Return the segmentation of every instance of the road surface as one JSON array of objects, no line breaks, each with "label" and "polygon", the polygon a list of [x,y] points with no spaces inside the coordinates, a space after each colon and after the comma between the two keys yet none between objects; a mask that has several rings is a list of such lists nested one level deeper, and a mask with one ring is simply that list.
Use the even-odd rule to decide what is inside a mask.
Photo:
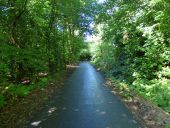
[{"label": "road surface", "polygon": [[111,93],[111,90],[103,86],[104,82],[104,79],[100,73],[96,71],[94,67],[89,64],[91,63],[86,62],[82,62],[79,66],[65,83],[64,88],[58,91],[54,97],[46,104],[42,110],[34,115],[28,122],[27,128],[85,128],[141,128],[140,124],[136,121],[132,115],[120,100],[116,96]]}]

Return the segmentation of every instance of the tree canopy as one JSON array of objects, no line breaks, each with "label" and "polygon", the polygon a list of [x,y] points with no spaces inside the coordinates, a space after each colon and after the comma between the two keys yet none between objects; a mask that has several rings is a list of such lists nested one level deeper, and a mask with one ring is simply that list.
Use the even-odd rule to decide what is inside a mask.
[{"label": "tree canopy", "polygon": [[149,99],[159,106],[166,110],[166,111],[170,112],[170,74],[170,36],[169,38],[170,31],[170,27],[169,23],[170,19],[170,2],[166,0],[115,0],[108,0],[99,6],[100,10],[96,18],[96,23],[100,25],[102,30],[102,41],[99,45],[98,50],[94,58],[94,62],[100,67],[107,72],[108,76],[113,76],[128,84],[130,88],[131,88],[143,96]]},{"label": "tree canopy", "polygon": [[[170,27],[169,23],[170,19],[170,0],[107,0],[104,2],[97,2],[97,0],[14,0],[1,0],[0,3],[0,93],[0,107],[5,104],[5,99],[11,96],[26,96],[32,89],[47,84],[48,78],[41,77],[42,74],[50,76],[65,69],[67,64],[75,63],[84,58],[90,59],[92,57],[89,53],[87,44],[84,40],[84,37],[89,34],[99,33],[101,40],[98,40],[98,46],[93,54],[93,62],[104,71],[106,72],[107,76],[127,84],[129,88],[158,105],[168,112],[170,112],[170,41]],[[29,83],[29,86],[24,85]]]},{"label": "tree canopy", "polygon": [[[39,80],[39,73],[45,73],[52,74],[58,71],[65,69],[67,64],[76,63],[79,59],[81,49],[88,48],[84,42],[84,37],[86,33],[91,33],[92,29],[90,25],[93,20],[93,13],[95,13],[93,9],[97,1],[93,0],[51,0],[6,0],[4,1],[0,1],[0,91],[2,92],[0,95],[0,105],[4,104],[4,95],[9,92],[13,95],[13,93],[17,93],[17,85],[29,80],[32,84]],[[10,88],[14,88],[12,92],[10,92]],[[27,87],[23,86],[27,91]]]}]

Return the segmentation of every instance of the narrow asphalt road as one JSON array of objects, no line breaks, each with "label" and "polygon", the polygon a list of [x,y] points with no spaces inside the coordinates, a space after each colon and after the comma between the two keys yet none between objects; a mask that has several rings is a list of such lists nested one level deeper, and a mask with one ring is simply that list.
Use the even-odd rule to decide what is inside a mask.
[{"label": "narrow asphalt road", "polygon": [[36,114],[28,121],[28,125],[25,127],[32,128],[88,128],[141,128],[140,124],[136,121],[132,115],[128,110],[121,102],[118,98],[111,93],[111,90],[103,86],[104,82],[104,79],[100,73],[95,70],[88,62],[82,62],[66,82],[64,88],[57,92],[57,93],[44,107],[41,111]]}]

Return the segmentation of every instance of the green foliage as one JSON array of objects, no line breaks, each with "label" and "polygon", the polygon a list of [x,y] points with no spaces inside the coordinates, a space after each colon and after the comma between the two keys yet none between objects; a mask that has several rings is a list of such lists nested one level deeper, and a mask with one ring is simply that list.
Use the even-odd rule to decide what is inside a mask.
[{"label": "green foliage", "polygon": [[0,81],[3,83],[7,81],[7,77],[9,69],[7,64],[3,63],[1,63],[0,66]]},{"label": "green foliage", "polygon": [[1,93],[0,95],[0,108],[4,106],[6,103],[5,98]]},{"label": "green foliage", "polygon": [[49,78],[47,77],[43,77],[45,78],[42,78],[38,81],[40,82],[38,82],[33,86],[36,86],[40,88],[43,88],[47,86],[49,81]]},{"label": "green foliage", "polygon": [[[93,20],[94,11],[93,7],[95,7],[96,1],[94,0],[88,0],[84,1],[76,0],[65,0],[67,1],[59,0],[60,1],[52,0],[43,0],[39,1],[33,0],[16,0],[12,1],[1,1],[0,4],[0,87],[1,91],[4,95],[4,97],[8,96],[4,91],[15,97],[18,96],[23,97],[28,95],[30,91],[36,88],[42,88],[46,86],[48,82],[50,76],[62,70],[66,69],[66,65],[72,63],[79,61],[80,51],[86,48],[86,45],[84,45],[84,34],[92,32],[90,24]],[[39,74],[43,72],[48,73],[48,77],[40,77]],[[24,84],[22,83],[27,82]]]},{"label": "green foliage", "polygon": [[165,128],[170,128],[170,125],[169,124],[164,127]]},{"label": "green foliage", "polygon": [[140,0],[130,1],[114,1],[108,0],[105,4],[101,5],[103,8],[99,13],[96,18],[96,22],[102,26],[102,42],[98,46],[99,49],[97,53],[94,58],[94,62],[105,71],[108,76],[114,76],[120,80],[128,84],[130,88],[137,91],[141,95],[150,100],[165,110],[169,112],[170,108],[169,99],[169,91],[170,85],[169,81],[170,77],[170,40],[169,35],[170,29],[169,25],[168,20],[170,20],[170,4],[168,1],[160,0],[148,0],[144,1]]},{"label": "green foliage", "polygon": [[32,88],[28,86],[18,85],[11,85],[8,90],[9,94],[10,94],[15,97],[17,96],[21,97],[25,97],[26,96],[30,93],[31,89]]},{"label": "green foliage", "polygon": [[13,96],[14,97],[24,97],[28,96],[31,91],[37,88],[43,88],[47,86],[49,82],[50,78],[48,77],[45,77],[41,78],[37,81],[35,82],[30,83],[32,84],[26,85],[21,85],[23,84],[18,85],[12,84],[7,87],[6,88],[6,93],[7,93]]},{"label": "green foliage", "polygon": [[132,88],[141,95],[147,99],[151,100],[153,102],[157,105],[162,108],[168,112],[170,112],[170,107],[169,109],[170,104],[169,100],[170,96],[170,90],[169,86],[170,84],[170,80],[163,78],[159,79],[155,79],[150,81],[144,80],[136,80],[133,82],[133,86]]}]

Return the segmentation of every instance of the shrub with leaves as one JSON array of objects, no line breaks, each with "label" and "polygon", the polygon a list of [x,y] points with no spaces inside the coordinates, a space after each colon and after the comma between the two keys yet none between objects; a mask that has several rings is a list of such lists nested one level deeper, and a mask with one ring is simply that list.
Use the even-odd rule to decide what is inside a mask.
[{"label": "shrub with leaves", "polygon": [[31,89],[29,86],[17,85],[11,85],[10,87],[9,85],[8,92],[8,93],[15,97],[19,96],[20,97],[24,97],[28,95]]},{"label": "shrub with leaves", "polygon": [[124,1],[115,0],[117,1],[107,0],[103,5],[98,6],[103,8],[96,18],[96,23],[103,26],[102,31],[102,41],[99,47],[98,54],[95,55],[95,63],[105,71],[108,76],[114,76],[119,79],[129,84],[129,87],[134,89],[138,93],[150,100],[165,110],[169,112],[170,108],[169,100],[169,90],[170,86],[169,81],[170,57],[170,40],[169,36],[170,32],[169,22],[170,18],[170,3],[166,0],[146,0]]},{"label": "shrub with leaves", "polygon": [[0,95],[0,108],[4,106],[6,103],[5,98],[1,93]]}]

